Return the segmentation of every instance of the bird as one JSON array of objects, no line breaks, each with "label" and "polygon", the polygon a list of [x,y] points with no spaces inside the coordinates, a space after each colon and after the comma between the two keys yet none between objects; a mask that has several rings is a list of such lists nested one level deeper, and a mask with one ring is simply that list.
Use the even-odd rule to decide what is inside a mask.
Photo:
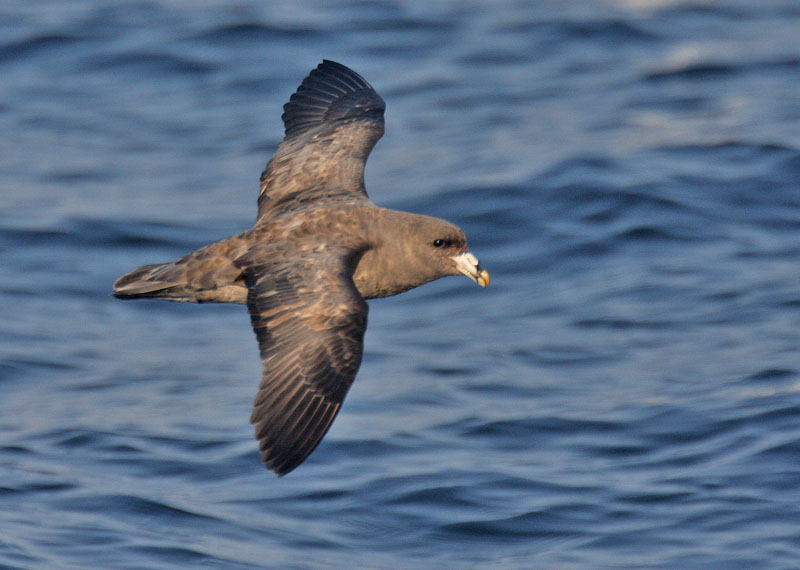
[{"label": "bird", "polygon": [[302,82],[283,108],[284,138],[261,175],[256,218],[253,228],[201,248],[171,262],[145,265],[116,279],[112,294],[119,299],[145,298],[198,303],[214,302],[246,304],[260,351],[263,371],[250,416],[264,465],[280,477],[297,468],[316,448],[332,424],[357,373],[362,360],[369,299],[392,296],[442,277],[463,274],[484,288],[491,279],[468,248],[464,232],[454,224],[435,217],[379,207],[369,199],[363,180],[367,157],[384,132],[384,101],[366,80],[347,66],[324,59]]}]

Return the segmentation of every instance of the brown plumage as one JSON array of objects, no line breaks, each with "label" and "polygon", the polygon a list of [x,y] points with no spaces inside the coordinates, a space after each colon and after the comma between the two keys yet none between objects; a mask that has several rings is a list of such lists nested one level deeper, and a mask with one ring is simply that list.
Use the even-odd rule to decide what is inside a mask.
[{"label": "brown plumage", "polygon": [[265,465],[281,476],[298,466],[315,448],[329,428],[360,366],[368,308],[365,299],[390,296],[442,277],[463,273],[484,287],[490,278],[468,250],[465,236],[459,228],[438,218],[379,208],[368,199],[362,178],[367,157],[383,131],[384,102],[366,81],[350,69],[327,59],[309,74],[284,108],[285,138],[262,174],[256,225],[249,230],[200,249],[169,263],[146,265],[117,279],[113,294],[119,298],[157,298],[178,301],[247,303],[260,348],[263,370],[251,417]]}]

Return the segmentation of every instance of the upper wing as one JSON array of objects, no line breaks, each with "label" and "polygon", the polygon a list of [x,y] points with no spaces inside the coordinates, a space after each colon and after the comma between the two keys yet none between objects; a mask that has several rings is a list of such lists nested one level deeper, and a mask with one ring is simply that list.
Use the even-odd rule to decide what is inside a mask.
[{"label": "upper wing", "polygon": [[384,101],[363,78],[345,66],[325,59],[302,83],[284,107],[282,118],[285,126],[285,138],[262,174],[257,220],[261,220],[269,214],[292,209],[313,200],[342,196],[366,198],[363,180],[364,166],[370,152],[384,131]]},{"label": "upper wing", "polygon": [[248,304],[252,325],[258,338],[263,366],[262,380],[255,398],[251,418],[260,447],[263,462],[280,476],[297,467],[315,448],[331,425],[360,365],[368,308],[355,287],[348,271],[352,254],[292,260],[292,265],[270,261],[264,252],[254,257],[251,252],[237,261],[243,268],[248,289]]}]

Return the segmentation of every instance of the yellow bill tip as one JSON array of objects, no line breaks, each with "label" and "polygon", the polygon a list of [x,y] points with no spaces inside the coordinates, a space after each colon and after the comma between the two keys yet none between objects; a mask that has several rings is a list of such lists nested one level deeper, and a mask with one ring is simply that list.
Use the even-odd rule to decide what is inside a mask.
[{"label": "yellow bill tip", "polygon": [[478,271],[478,276],[476,280],[478,284],[482,287],[487,287],[490,282],[490,277],[489,273],[484,268]]}]

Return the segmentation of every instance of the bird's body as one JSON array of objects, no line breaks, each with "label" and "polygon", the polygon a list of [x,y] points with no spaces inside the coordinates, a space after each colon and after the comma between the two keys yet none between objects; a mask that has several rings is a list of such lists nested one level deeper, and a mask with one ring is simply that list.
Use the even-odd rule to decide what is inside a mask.
[{"label": "bird's body", "polygon": [[311,453],[329,428],[360,365],[368,309],[365,299],[391,296],[447,275],[463,273],[485,287],[489,277],[469,251],[462,230],[438,218],[381,208],[370,202],[363,185],[364,162],[383,131],[383,101],[361,77],[342,65],[326,60],[306,78],[285,108],[286,137],[262,175],[257,222],[251,229],[202,248],[172,262],[144,266],[117,279],[113,293],[120,298],[156,298],[178,301],[247,303],[259,344],[264,370],[251,417],[265,464],[281,476],[296,467]]}]

